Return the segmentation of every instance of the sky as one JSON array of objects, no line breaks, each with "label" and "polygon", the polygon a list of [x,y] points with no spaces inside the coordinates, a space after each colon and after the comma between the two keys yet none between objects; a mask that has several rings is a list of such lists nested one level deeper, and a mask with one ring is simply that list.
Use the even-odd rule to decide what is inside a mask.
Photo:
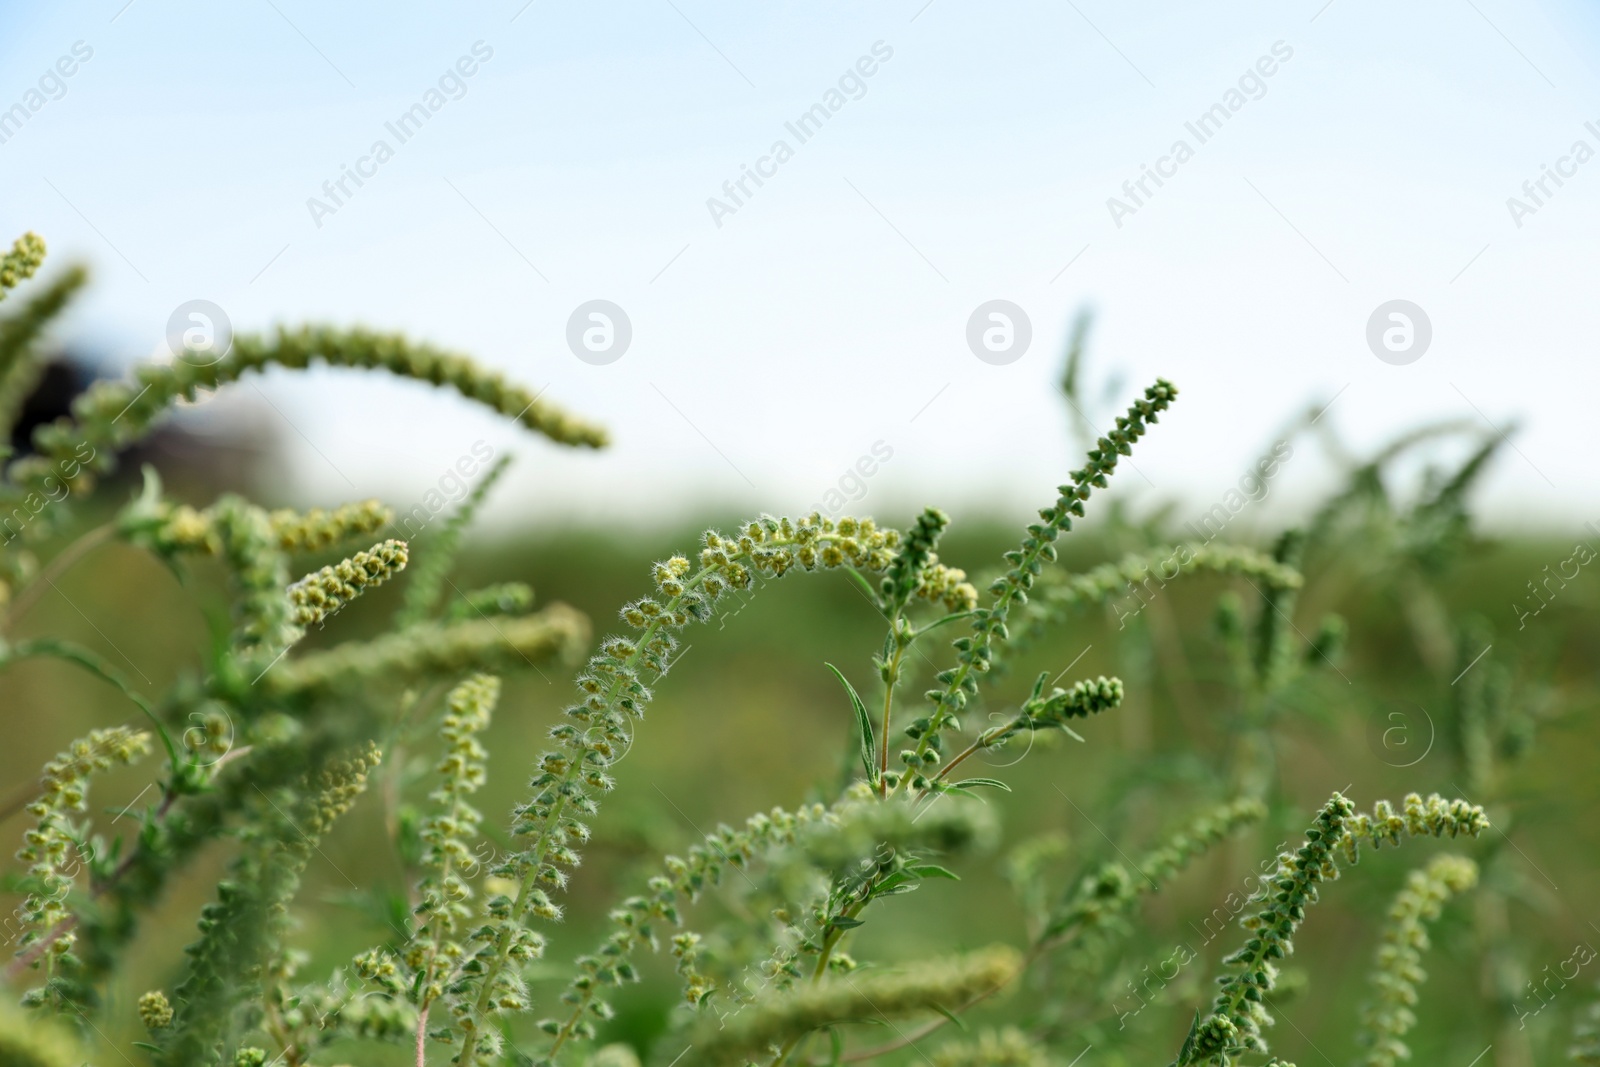
[{"label": "sky", "polygon": [[[60,336],[119,365],[168,354],[168,322],[189,300],[211,301],[239,333],[307,322],[393,329],[476,357],[613,432],[606,453],[565,451],[427,388],[350,373],[267,374],[191,410],[200,425],[262,419],[283,439],[282,492],[318,503],[377,495],[406,509],[481,441],[518,458],[495,512],[500,522],[674,522],[713,511],[807,512],[837,490],[853,510],[895,520],[928,502],[965,514],[1028,515],[1077,464],[1055,383],[1073,314],[1092,307],[1090,419],[1101,425],[1159,374],[1180,386],[1179,403],[1140,447],[1122,492],[1194,517],[1221,499],[1308,405],[1355,446],[1369,447],[1426,419],[1457,417],[1516,430],[1483,492],[1492,522],[1569,529],[1600,517],[1600,480],[1593,472],[1600,166],[1600,101],[1593,62],[1600,18],[1588,5],[1487,0],[1196,4],[884,2],[737,5],[698,0],[573,4],[520,0],[427,5],[100,1],[6,7],[0,14],[0,109],[38,104],[0,143],[0,229],[44,234],[56,261],[88,261],[95,279]],[[1326,489],[1327,465],[1298,445],[1270,489],[1289,508]],[[585,318],[592,300],[622,311],[627,326]]]}]

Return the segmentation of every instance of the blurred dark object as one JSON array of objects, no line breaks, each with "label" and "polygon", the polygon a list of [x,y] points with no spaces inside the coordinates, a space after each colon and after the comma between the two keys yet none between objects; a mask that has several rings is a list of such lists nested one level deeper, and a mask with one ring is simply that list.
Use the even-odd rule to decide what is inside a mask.
[{"label": "blurred dark object", "polygon": [[[270,423],[242,398],[233,398],[226,417],[211,417],[205,398],[185,410],[189,417],[169,422],[118,455],[117,469],[108,477],[111,482],[138,482],[142,465],[150,464],[160,471],[166,484],[198,499],[209,500],[225,488],[246,489],[256,484],[262,462],[274,451],[277,442]],[[17,456],[31,454],[33,430],[70,414],[72,400],[105,374],[97,370],[97,363],[66,350],[49,359],[34,391],[27,397],[11,436],[11,445]]]}]

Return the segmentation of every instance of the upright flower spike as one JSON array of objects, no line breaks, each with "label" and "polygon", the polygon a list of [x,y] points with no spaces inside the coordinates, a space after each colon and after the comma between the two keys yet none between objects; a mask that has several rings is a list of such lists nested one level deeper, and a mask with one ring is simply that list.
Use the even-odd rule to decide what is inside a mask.
[{"label": "upright flower spike", "polygon": [[465,357],[397,335],[319,327],[279,330],[267,337],[237,335],[227,355],[213,362],[177,360],[169,364],[146,364],[136,369],[131,382],[96,382],[73,402],[72,419],[39,428],[34,437],[40,455],[19,461],[11,467],[14,480],[30,485],[41,483],[58,462],[88,446],[95,470],[109,470],[118,450],[146,435],[178,398],[192,399],[202,390],[211,390],[272,366],[301,370],[320,360],[330,366],[389,371],[398,376],[452,388],[558,443],[599,449],[608,441],[603,429],[567,413]]},{"label": "upright flower spike", "polygon": [[648,596],[624,606],[620,616],[639,636],[607,638],[577,680],[581,702],[565,709],[570,721],[550,731],[558,746],[542,755],[530,784],[535,796],[514,810],[513,834],[526,845],[510,854],[494,873],[517,884],[517,893],[469,948],[472,954],[451,1009],[462,1037],[456,1062],[464,1067],[495,1048],[499,1039],[491,1016],[526,1002],[518,972],[537,947],[536,935],[525,925],[530,918],[552,919],[558,913],[549,893],[563,889],[589,832],[585,819],[598,811],[598,796],[615,787],[607,769],[628,749],[634,724],[641,718],[653,694],[649,688],[668,672],[678,643],[672,632],[713,617],[719,599],[747,591],[759,580],[780,577],[795,570],[835,569],[847,565],[873,573],[888,570],[902,539],[899,533],[853,517],[830,520],[814,514],[803,520],[765,517],[749,522],[734,536],[707,531],[697,567],[681,555],[658,563],[652,568],[660,599]]},{"label": "upright flower spike", "polygon": [[220,499],[212,510],[220,554],[232,573],[235,590],[233,647],[242,657],[242,667],[253,677],[299,637],[292,621],[293,608],[288,595],[288,561],[277,545],[266,511],[230,494]]},{"label": "upright flower spike", "polygon": [[1280,856],[1277,876],[1258,898],[1265,906],[1242,922],[1251,935],[1245,946],[1223,960],[1233,970],[1220,981],[1221,987],[1210,1014],[1192,1030],[1177,1063],[1231,1065],[1241,1052],[1268,1052],[1262,1029],[1273,1022],[1263,1003],[1277,980],[1276,962],[1292,954],[1294,934],[1305,917],[1306,909],[1318,900],[1318,883],[1339,876],[1334,859],[1336,846],[1347,835],[1346,824],[1354,812],[1353,804],[1337,792],[1319,813],[1297,852]]},{"label": "upright flower spike", "polygon": [[292,620],[295,625],[306,628],[320,625],[347,605],[364,591],[382,584],[405,567],[408,558],[406,542],[390,539],[334,565],[324,567],[290,586],[287,592],[293,609]]},{"label": "upright flower spike", "polygon": [[409,953],[407,963],[417,975],[415,1000],[420,1011],[444,994],[446,984],[465,955],[457,937],[473,917],[473,891],[468,879],[476,861],[470,847],[478,835],[483,815],[466,799],[485,783],[487,753],[477,738],[488,725],[501,688],[497,677],[477,674],[453,689],[446,699],[446,712],[440,731],[445,750],[434,769],[441,782],[429,796],[437,808],[422,825],[420,835],[424,847],[422,862],[429,872],[420,884],[420,900],[414,910],[420,925],[418,940]]},{"label": "upright flower spike", "polygon": [[217,900],[202,908],[198,940],[184,949],[188,959],[185,975],[175,990],[176,1016],[162,1035],[161,1064],[176,1067],[216,1063],[218,1051],[237,1038],[235,1011],[253,996],[259,996],[269,960],[280,951],[289,922],[287,908],[298,889],[303,870],[334,822],[351,808],[364,791],[371,771],[381,762],[381,752],[371,744],[355,755],[334,761],[305,777],[296,789],[275,800],[263,793],[260,817],[248,824],[243,848],[228,878],[218,884]]},{"label": "upright flower spike", "polygon": [[[1265,690],[1275,689],[1284,678],[1293,658],[1292,653],[1295,641],[1292,619],[1298,597],[1299,583],[1291,586],[1269,587],[1263,590],[1263,602],[1257,614],[1252,660],[1259,683]],[[1281,535],[1274,546],[1273,559],[1282,566],[1296,570],[1305,549],[1306,537],[1302,530],[1288,530]]]},{"label": "upright flower spike", "polygon": [[42,238],[30,231],[16,239],[11,250],[0,257],[0,300],[4,299],[8,292],[26,280],[32,277],[45,258],[46,246]]},{"label": "upright flower spike", "polygon": [[[152,738],[148,732],[122,727],[94,730],[44,766],[39,797],[25,808],[37,822],[24,834],[24,844],[16,857],[27,865],[27,895],[17,913],[24,927],[18,942],[22,951],[53,932],[57,934],[46,952],[33,963],[53,975],[76,941],[74,932],[57,930],[71,915],[66,901],[74,886],[87,830],[73,822],[73,816],[86,811],[90,776],[116,766],[131,764],[148,752]],[[30,993],[31,1000],[42,1000],[48,988]]]},{"label": "upright flower spike", "polygon": [[929,784],[928,768],[938,761],[941,731],[959,727],[957,716],[977,690],[978,679],[991,668],[996,646],[1010,638],[1007,624],[1012,608],[1026,603],[1043,565],[1056,559],[1055,539],[1071,530],[1073,517],[1083,517],[1085,502],[1096,488],[1105,488],[1120,456],[1131,455],[1132,447],[1178,395],[1175,385],[1159,378],[1116,422],[1116,427],[1090,451],[1086,466],[1072,473],[1072,482],[1060,486],[1057,502],[1039,512],[1041,522],[1030,524],[1020,548],[1006,552],[1007,571],[991,585],[992,603],[973,612],[972,635],[958,638],[954,643],[958,664],[937,674],[941,687],[927,691],[934,708],[926,720],[909,765],[912,769],[895,786],[923,789]]},{"label": "upright flower spike", "polygon": [[1338,859],[1354,866],[1363,840],[1378,848],[1385,842],[1397,846],[1403,836],[1476,836],[1490,825],[1481,808],[1459,800],[1447,802],[1435,794],[1425,801],[1415,793],[1406,797],[1400,814],[1386,801],[1377,802],[1372,815],[1357,814],[1351,801],[1336,792],[1320,811],[1299,850],[1279,855],[1276,875],[1252,900],[1265,906],[1241,921],[1250,934],[1245,946],[1222,961],[1231,969],[1220,981],[1221,989],[1208,1016],[1196,1020],[1174,1066],[1202,1063],[1230,1067],[1243,1052],[1268,1053],[1263,1029],[1273,1021],[1263,1005],[1277,978],[1276,962],[1293,953],[1293,938],[1307,911],[1318,899],[1318,884],[1339,878]]},{"label": "upright flower spike", "polygon": [[882,595],[893,611],[903,607],[920,585],[924,569],[937,560],[934,551],[939,539],[949,522],[948,517],[937,508],[928,507],[918,516],[881,582]]},{"label": "upright flower spike", "polygon": [[1393,1067],[1412,1056],[1403,1038],[1417,1020],[1413,1008],[1418,999],[1418,986],[1427,977],[1421,966],[1421,954],[1429,948],[1427,924],[1438,920],[1444,904],[1453,896],[1468,891],[1477,884],[1478,867],[1467,858],[1445,854],[1434,858],[1425,868],[1412,871],[1390,907],[1370,981],[1375,997],[1363,1012],[1362,1043],[1368,1048],[1363,1062],[1368,1067]]},{"label": "upright flower spike", "polygon": [[424,550],[406,585],[402,606],[396,615],[395,626],[400,630],[424,622],[433,614],[455,562],[465,532],[490,492],[503,476],[510,463],[510,455],[502,455],[484,472],[441,527],[424,541]]}]

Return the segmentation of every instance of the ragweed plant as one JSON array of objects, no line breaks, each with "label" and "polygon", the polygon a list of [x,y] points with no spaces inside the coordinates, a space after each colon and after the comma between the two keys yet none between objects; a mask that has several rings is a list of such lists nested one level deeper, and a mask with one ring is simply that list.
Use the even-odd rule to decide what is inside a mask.
[{"label": "ragweed plant", "polygon": [[[18,950],[8,971],[30,1020],[0,1016],[0,1044],[27,1062],[67,1064],[56,1029],[139,1028],[134,1055],[171,1067],[336,1063],[384,1045],[395,1062],[636,1067],[642,1062],[821,1067],[869,1061],[1044,1066],[1099,1047],[1122,1062],[1197,1064],[1269,1063],[1270,1003],[1315,979],[1280,971],[1328,884],[1370,850],[1424,837],[1478,838],[1489,818],[1474,802],[1417,793],[1359,814],[1342,789],[1324,803],[1296,848],[1282,847],[1199,923],[1212,933],[1155,961],[1145,927],[1246,851],[1308,813],[1282,768],[1283,726],[1336,673],[1348,628],[1331,612],[1301,631],[1306,560],[1323,560],[1354,511],[1377,510],[1373,473],[1267,548],[1176,539],[1112,501],[1107,525],[1121,558],[1068,565],[1075,525],[1180,396],[1159,378],[1098,434],[1083,410],[1081,328],[1063,385],[1088,452],[980,579],[946,560],[950,517],[929,506],[901,530],[861,516],[758,515],[651,565],[648,592],[621,605],[619,630],[590,647],[587,619],[516,580],[462,590],[451,578],[456,550],[507,461],[490,466],[447,521],[410,543],[395,539],[394,513],[377,500],[303,512],[265,508],[235,493],[193,503],[173,499],[153,469],[105,521],[58,548],[119,458],[177,403],[270,367],[379,369],[450,388],[562,446],[602,447],[605,433],[463,357],[390,335],[315,326],[238,339],[226,357],[136,368],[128,381],[96,383],[4,469],[0,498],[22,521],[0,552],[0,671],[34,657],[87,671],[130,704],[129,723],[105,725],[67,748],[26,791]],[[695,841],[621,874],[588,950],[568,960],[560,927],[584,855],[609,843],[603,809],[632,747],[677,726],[645,719],[699,624],[725,623],[777,580],[804,574],[849,586],[882,632],[853,660],[815,664],[849,744],[848,774],[696,833]],[[224,589],[211,645],[155,700],[87,646],[28,631],[29,612],[71,566],[110,543],[153,556],[191,583]],[[1205,656],[1208,719],[1178,754],[1148,751],[1097,800],[1084,736],[1132,718],[1156,674],[1185,676],[1192,651],[1168,601],[1172,584],[1219,584],[1216,639]],[[368,946],[334,959],[304,943],[302,881],[347,812],[379,805],[403,888],[380,903]],[[1419,1008],[1418,957],[1445,897],[1473,887],[1472,862],[1443,855],[1410,876],[1378,937],[1372,1000],[1363,1018],[1371,1064],[1401,1058]],[[1467,540],[1463,496],[1490,452],[1434,487],[1368,563],[1427,586]],[[0,322],[0,415],[10,419],[41,365],[41,331],[83,280],[68,270]],[[490,721],[520,714],[506,672],[569,663],[577,673],[544,750],[488,753]],[[1499,674],[1461,691],[1460,745],[1474,790],[1486,787],[1518,721]],[[130,977],[133,944],[211,857],[226,871],[205,893],[190,944]],[[90,775],[160,768],[122,812],[137,829],[109,843],[86,805]],[[1120,677],[1076,668],[1060,634],[1095,620],[1139,650]],[[647,1048],[619,1042],[631,985],[659,977],[678,989]],[[950,883],[999,871],[1017,888],[1019,903],[984,891],[982,925],[938,921],[936,909]],[[1009,822],[1073,812],[1111,851],[1045,831],[994,857]],[[1193,1008],[1208,943],[1237,922],[1245,929],[1207,1010]],[[528,774],[522,798],[506,813],[479,807],[492,761]],[[355,640],[345,630],[389,584],[401,587],[387,629]],[[42,244],[27,238],[0,265],[0,290],[20,285],[41,265]],[[1153,1006],[1165,1021],[1165,1056],[1135,1042],[1136,1016]],[[1408,615],[1419,647],[1430,648],[1440,610]],[[1055,795],[1028,793],[1027,773],[1048,763]],[[982,1016],[977,1035],[947,1034]]]}]

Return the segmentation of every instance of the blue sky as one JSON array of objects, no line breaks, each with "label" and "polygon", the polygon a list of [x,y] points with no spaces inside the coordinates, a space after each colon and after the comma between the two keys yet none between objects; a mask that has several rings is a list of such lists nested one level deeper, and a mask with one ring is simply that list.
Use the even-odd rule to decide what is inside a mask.
[{"label": "blue sky", "polygon": [[[1453,415],[1523,424],[1488,491],[1500,522],[1600,519],[1600,482],[1592,472],[1600,158],[1577,167],[1518,227],[1506,203],[1583,140],[1600,150],[1594,11],[1578,5],[1479,0],[1391,5],[1351,0],[1287,4],[931,3],[748,5],[686,0],[580,5],[519,1],[420,6],[244,0],[226,5],[113,0],[5,9],[0,109],[17,102],[79,41],[94,52],[0,149],[4,230],[44,233],[56,256],[88,259],[97,278],[66,332],[126,361],[162,352],[168,315],[187,299],[216,301],[240,331],[311,320],[392,328],[472,353],[613,429],[617,445],[605,455],[563,453],[425,390],[346,376],[272,377],[201,406],[194,417],[278,419],[289,449],[284,481],[319,501],[377,494],[407,506],[480,438],[521,456],[500,517],[681,516],[715,504],[788,512],[808,509],[879,441],[893,454],[868,477],[860,508],[891,516],[924,502],[1026,513],[1073,464],[1052,384],[1073,310],[1095,306],[1094,365],[1129,392],[1160,373],[1181,385],[1180,404],[1141,450],[1128,491],[1202,512],[1240,477],[1294,411],[1336,397],[1326,416],[1355,442],[1372,442],[1424,418]],[[1369,315],[1392,298],[1417,303],[1433,324],[1430,350],[1405,367],[1379,361],[1365,342]],[[993,298],[1015,302],[1032,321],[1032,347],[1005,366],[981,362],[966,345],[968,316]],[[634,340],[620,360],[596,366],[567,350],[567,318],[592,298],[625,308]],[[307,205],[382,138],[394,152],[329,215]],[[1107,204],[1183,138],[1194,153],[1120,219]],[[729,215],[706,206],[781,141],[794,152]],[[449,98],[404,145],[385,129],[445,77]],[[1244,78],[1246,99],[1203,145],[1185,128]],[[1290,501],[1307,499],[1324,472],[1307,448],[1273,487]],[[849,98],[803,145],[784,127],[841,85]],[[452,83],[446,74],[476,47],[493,54]]]}]

